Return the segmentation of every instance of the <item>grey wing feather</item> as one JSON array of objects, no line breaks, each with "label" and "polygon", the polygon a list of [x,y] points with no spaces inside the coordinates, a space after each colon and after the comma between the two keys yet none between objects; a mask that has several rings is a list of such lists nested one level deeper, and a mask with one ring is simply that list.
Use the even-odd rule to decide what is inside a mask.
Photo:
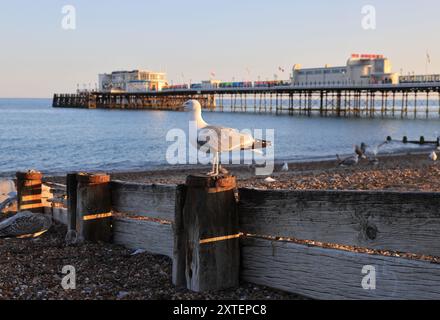
[{"label": "grey wing feather", "polygon": [[[215,150],[224,151],[230,151],[251,148],[255,141],[251,135],[242,133],[235,129],[231,128],[216,126],[208,126],[202,129],[205,133],[213,132],[215,135],[207,135],[211,137],[207,143]],[[200,146],[200,143],[205,145],[205,142],[198,142]]]}]

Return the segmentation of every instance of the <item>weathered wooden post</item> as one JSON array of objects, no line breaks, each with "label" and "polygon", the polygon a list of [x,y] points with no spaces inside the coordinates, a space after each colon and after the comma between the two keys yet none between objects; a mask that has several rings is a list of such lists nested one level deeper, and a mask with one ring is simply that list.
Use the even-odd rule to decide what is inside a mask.
[{"label": "weathered wooden post", "polygon": [[112,232],[111,192],[110,181],[110,176],[105,174],[89,174],[81,173],[76,176],[77,185],[76,220],[76,230],[79,241],[85,240],[90,241],[101,241],[108,242],[111,240]]},{"label": "weathered wooden post", "polygon": [[68,231],[76,231],[77,213],[77,188],[78,184],[77,177],[77,173],[71,173],[66,175],[66,181],[67,204],[68,220]]},{"label": "weathered wooden post", "polygon": [[26,172],[16,172],[17,184],[18,206],[18,211],[29,211],[37,213],[43,213],[44,211],[42,200],[42,179],[43,175],[39,172],[35,171],[30,171]]},{"label": "weathered wooden post", "polygon": [[231,176],[222,177],[188,176],[185,186],[179,186],[177,190],[176,204],[174,257],[173,264],[173,283],[179,287],[183,287],[196,292],[220,290],[239,286],[239,265],[240,257],[239,240],[240,240],[236,190],[236,178]]}]

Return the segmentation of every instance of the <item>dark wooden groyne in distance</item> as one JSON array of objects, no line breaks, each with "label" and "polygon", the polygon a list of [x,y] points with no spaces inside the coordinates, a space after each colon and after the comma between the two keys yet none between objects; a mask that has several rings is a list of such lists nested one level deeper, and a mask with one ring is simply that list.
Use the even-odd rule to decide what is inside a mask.
[{"label": "dark wooden groyne in distance", "polygon": [[[55,184],[43,184],[41,197],[44,211],[76,233],[78,241],[108,241],[133,249],[143,249],[151,253],[170,257],[173,261],[173,284],[195,291],[217,290],[236,286],[240,280],[318,299],[440,299],[440,265],[437,261],[440,254],[440,193],[434,192],[285,190],[261,190],[236,187],[234,177],[211,178],[200,176],[190,176],[185,185],[155,185],[111,180],[108,175],[70,174],[65,187]],[[368,274],[376,286],[365,288],[365,278]]]},{"label": "dark wooden groyne in distance", "polygon": [[187,99],[198,99],[204,108],[221,111],[290,114],[304,114],[308,115],[317,114],[324,116],[386,116],[399,117],[440,116],[440,82],[431,84],[411,84],[389,85],[317,87],[304,87],[290,86],[267,88],[222,88],[194,90],[190,89],[142,93],[109,93],[95,92],[75,94],[55,94],[53,100],[53,107],[77,108],[130,109],[155,109],[178,110]]}]

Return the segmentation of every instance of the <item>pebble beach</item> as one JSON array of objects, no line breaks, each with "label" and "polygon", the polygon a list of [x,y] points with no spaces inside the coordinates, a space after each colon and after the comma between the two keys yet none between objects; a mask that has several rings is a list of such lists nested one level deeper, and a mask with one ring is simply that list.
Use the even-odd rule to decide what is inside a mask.
[{"label": "pebble beach", "polygon": [[[55,299],[104,300],[113,299],[117,300],[148,299],[165,300],[224,299],[258,300],[271,299],[306,299],[303,297],[242,282],[240,288],[214,293],[200,294],[174,288],[171,279],[172,262],[169,258],[151,255],[144,252],[133,255],[133,251],[116,245],[100,243],[96,244],[88,243],[81,246],[67,245],[65,241],[66,227],[55,224],[47,233],[38,238],[29,240],[11,239],[0,239],[0,267],[3,271],[0,275],[0,299]],[[429,153],[380,156],[378,162],[374,163],[362,159],[357,166],[340,167],[337,160],[290,163],[288,171],[282,171],[282,163],[276,165],[276,171],[270,176],[276,181],[269,183],[264,178],[255,176],[252,168],[244,166],[234,167],[226,166],[237,179],[239,187],[266,189],[312,190],[386,190],[436,192],[440,192],[440,164],[429,159]],[[111,172],[112,179],[136,182],[160,184],[182,184],[189,174],[202,173],[204,169],[189,167],[169,168],[165,169],[139,172]],[[62,270],[63,265],[73,265],[78,270],[77,289],[66,291],[61,288]],[[46,181],[64,183],[64,177],[45,177]],[[4,219],[9,215],[4,215],[0,220]]]},{"label": "pebble beach", "polygon": [[[271,177],[276,181],[269,183],[265,181],[268,176],[255,176],[253,168],[242,166],[226,166],[230,173],[236,176],[239,187],[266,189],[313,190],[381,190],[413,191],[436,192],[440,191],[440,163],[429,160],[429,152],[413,153],[380,156],[377,163],[373,163],[367,159],[360,160],[359,165],[347,167],[339,166],[337,159],[333,160],[289,163],[289,171],[285,172],[281,170],[282,164],[275,165],[275,170]],[[112,173],[112,179],[145,183],[166,184],[183,184],[188,174],[206,173],[209,168],[204,171],[199,168],[190,167],[178,168],[169,167],[165,170],[159,170],[140,172],[128,172]],[[58,178],[54,180],[63,181]]]}]

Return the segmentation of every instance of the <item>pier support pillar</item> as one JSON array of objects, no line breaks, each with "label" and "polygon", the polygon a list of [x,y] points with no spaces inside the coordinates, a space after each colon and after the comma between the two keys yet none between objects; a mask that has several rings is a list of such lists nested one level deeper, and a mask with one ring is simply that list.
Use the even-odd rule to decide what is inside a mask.
[{"label": "pier support pillar", "polygon": [[196,292],[203,292],[238,287],[239,281],[240,240],[236,190],[236,178],[232,176],[216,177],[199,176],[188,176],[186,184],[178,187],[176,198],[176,211],[174,231],[175,237],[173,268],[173,283],[179,287],[183,287]]}]

